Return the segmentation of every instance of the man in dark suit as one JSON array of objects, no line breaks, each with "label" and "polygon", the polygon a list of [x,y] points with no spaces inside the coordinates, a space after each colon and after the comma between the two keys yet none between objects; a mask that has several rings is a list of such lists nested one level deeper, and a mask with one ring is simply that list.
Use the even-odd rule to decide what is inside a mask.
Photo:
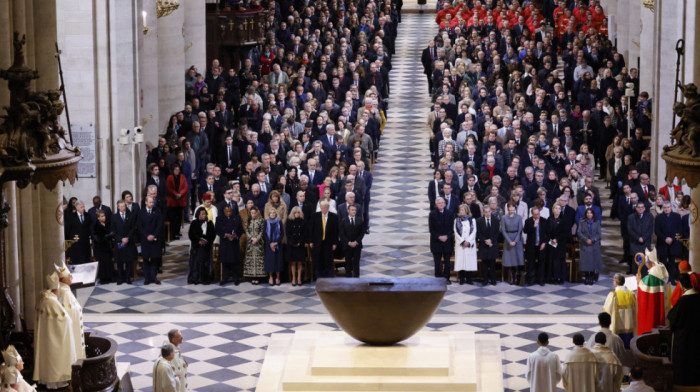
[{"label": "man in dark suit", "polygon": [[338,245],[338,239],[339,225],[337,215],[329,211],[330,204],[327,200],[323,200],[320,204],[321,211],[315,213],[310,222],[310,245],[315,273],[317,278],[330,277],[334,277],[333,253]]},{"label": "man in dark suit", "polygon": [[449,183],[443,183],[442,188],[442,195],[441,195],[444,199],[446,204],[445,208],[452,212],[456,216],[459,206],[460,202],[458,196],[453,191],[452,185]]},{"label": "man in dark suit", "polygon": [[669,201],[663,202],[663,213],[656,216],[655,225],[655,233],[657,237],[656,248],[659,261],[663,263],[668,272],[671,284],[675,285],[676,281],[676,268],[675,257],[681,253],[681,245],[676,236],[681,234],[682,226],[680,214],[672,212],[672,207]]},{"label": "man in dark suit", "polygon": [[[634,192],[638,194],[640,200],[645,202],[648,201],[649,192],[655,192],[655,187],[650,184],[650,179],[648,174],[643,173],[639,175],[640,183],[635,185],[632,189],[633,193]],[[654,203],[654,200],[649,201]]]},{"label": "man in dark suit", "polygon": [[77,240],[67,251],[71,264],[81,264],[91,262],[91,248],[90,243],[91,233],[94,222],[89,215],[85,211],[85,203],[79,200],[76,203],[76,212],[64,218],[65,221],[64,232],[66,240]]},{"label": "man in dark suit", "polygon": [[[646,206],[640,199],[635,206],[635,211],[628,216],[627,221],[627,232],[629,240],[630,252],[632,257],[638,253],[644,254],[646,250],[651,248],[651,241],[654,230],[654,221],[652,215],[646,211]],[[635,264],[632,258],[629,263],[629,267],[628,274],[636,274]]]},{"label": "man in dark suit", "polygon": [[88,210],[88,214],[90,217],[92,222],[97,222],[97,217],[96,215],[98,210],[104,211],[107,218],[106,224],[109,226],[112,215],[112,211],[110,207],[103,205],[99,196],[95,196],[93,199],[93,206]]},{"label": "man in dark suit", "polygon": [[339,230],[340,244],[342,246],[346,263],[345,265],[346,277],[351,277],[360,278],[360,260],[362,245],[362,241],[365,232],[362,217],[358,212],[358,205],[353,204],[347,207],[347,216],[341,221]]},{"label": "man in dark suit", "polygon": [[439,196],[436,201],[436,208],[430,212],[429,217],[430,249],[433,254],[435,271],[435,277],[444,277],[447,281],[447,285],[451,284],[450,278],[451,264],[450,259],[452,255],[454,246],[454,229],[453,227],[455,216],[450,210],[446,209],[445,199]]},{"label": "man in dark suit", "polygon": [[600,199],[600,193],[597,187],[593,186],[593,178],[589,176],[584,179],[584,186],[579,188],[577,195],[577,202],[579,206],[584,204],[584,199],[590,190],[593,192],[592,203],[594,205],[600,207],[601,204]]},{"label": "man in dark suit", "polygon": [[120,285],[124,283],[132,284],[132,264],[137,259],[136,236],[136,217],[127,209],[124,200],[117,201],[117,211],[111,218],[111,232],[115,233],[114,252],[114,256],[117,267],[117,284]]},{"label": "man in dark suit", "polygon": [[348,217],[349,213],[349,207],[356,206],[356,212],[361,218],[363,215],[363,206],[357,203],[356,202],[356,198],[354,192],[349,192],[345,194],[345,202],[338,205],[337,208],[337,212],[340,223],[341,222]]},{"label": "man in dark suit", "polygon": [[630,252],[630,242],[627,230],[627,219],[635,210],[635,206],[639,200],[637,195],[631,192],[629,185],[623,185],[623,195],[618,196],[617,209],[617,216],[620,221],[620,233],[623,240],[623,259],[619,262],[632,265],[633,261]]},{"label": "man in dark suit", "polygon": [[427,77],[429,85],[429,93],[433,91],[432,81],[433,63],[438,58],[437,49],[434,40],[429,41],[429,46],[422,51],[421,60],[424,69],[424,73]]},{"label": "man in dark suit", "polygon": [[248,200],[253,200],[255,206],[257,206],[260,211],[264,211],[266,202],[268,198],[267,194],[261,191],[260,185],[256,183],[251,186],[251,191],[250,191],[244,195],[244,201],[247,203]]},{"label": "man in dark suit", "polygon": [[482,264],[483,278],[484,285],[496,285],[495,270],[495,261],[499,256],[498,238],[500,231],[500,219],[496,216],[492,216],[490,207],[486,204],[483,208],[483,216],[476,220],[477,230],[478,256],[481,260]]},{"label": "man in dark suit", "polygon": [[144,266],[144,286],[153,283],[160,285],[161,283],[156,276],[158,266],[162,258],[162,249],[160,239],[162,233],[163,219],[160,211],[155,206],[154,197],[147,196],[145,202],[145,208],[142,209],[137,220],[137,226],[140,237],[141,250]]},{"label": "man in dark suit", "polygon": [[241,161],[239,149],[233,145],[233,140],[232,136],[226,136],[225,141],[225,145],[221,147],[217,155],[218,159],[218,164],[223,171],[223,175],[229,180],[235,179],[239,170],[240,161]]},{"label": "man in dark suit", "polygon": [[533,285],[537,282],[540,286],[544,286],[545,280],[546,246],[550,237],[549,221],[540,218],[540,210],[536,207],[532,207],[532,217],[525,220],[523,231],[527,235],[525,254],[527,265],[528,284]]},{"label": "man in dark suit", "polygon": [[155,201],[156,203],[155,207],[159,209],[162,214],[166,214],[166,207],[167,203],[166,198],[167,191],[166,186],[166,182],[164,177],[160,177],[160,170],[157,164],[150,164],[148,170],[152,174],[147,178],[146,186],[153,185],[157,186],[157,193]]},{"label": "man in dark suit", "polygon": [[307,176],[309,180],[310,187],[316,188],[317,185],[322,185],[325,175],[321,170],[317,170],[318,166],[318,161],[315,159],[311,159],[307,161],[307,170],[301,173]]},{"label": "man in dark suit", "polygon": [[585,211],[590,208],[594,213],[594,214],[598,220],[602,220],[602,213],[601,208],[593,204],[593,196],[587,193],[583,200],[583,204],[579,205],[577,208],[574,223],[578,224],[585,215]]}]

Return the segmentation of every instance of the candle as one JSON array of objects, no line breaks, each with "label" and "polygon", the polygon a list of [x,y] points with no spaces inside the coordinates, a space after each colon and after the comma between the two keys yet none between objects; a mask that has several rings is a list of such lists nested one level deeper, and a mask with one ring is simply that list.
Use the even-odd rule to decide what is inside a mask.
[{"label": "candle", "polygon": [[143,22],[143,26],[146,27],[147,12],[146,11],[142,11]]}]

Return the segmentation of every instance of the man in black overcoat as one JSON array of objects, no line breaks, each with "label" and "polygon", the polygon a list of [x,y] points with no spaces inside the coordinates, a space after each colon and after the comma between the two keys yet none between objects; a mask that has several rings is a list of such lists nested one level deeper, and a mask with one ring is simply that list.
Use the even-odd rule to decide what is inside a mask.
[{"label": "man in black overcoat", "polygon": [[450,259],[454,249],[454,231],[453,226],[455,217],[453,213],[446,208],[446,203],[444,197],[438,197],[436,201],[436,208],[430,212],[429,217],[430,249],[433,254],[435,271],[435,277],[443,277],[447,280],[447,284],[451,284],[450,279],[451,263]]},{"label": "man in black overcoat", "polygon": [[358,205],[352,204],[347,207],[347,215],[340,224],[339,236],[340,240],[340,244],[343,249],[346,263],[345,265],[346,277],[351,277],[360,278],[360,259],[362,246],[362,242],[365,232],[362,216],[357,214],[358,209]]},{"label": "man in black overcoat", "polygon": [[546,250],[546,246],[549,240],[549,236],[550,230],[548,221],[540,217],[540,210],[536,207],[532,207],[532,217],[525,220],[523,232],[527,234],[527,238],[525,250],[525,255],[527,267],[528,285],[534,285],[536,281],[540,286],[544,286],[545,280]]},{"label": "man in black overcoat", "polygon": [[117,267],[117,284],[120,285],[124,283],[132,284],[132,274],[133,262],[137,259],[136,236],[136,217],[127,209],[124,201],[120,200],[117,204],[117,212],[111,217],[111,231],[115,233],[114,252],[113,252]]},{"label": "man in black overcoat", "polygon": [[338,241],[339,225],[337,215],[329,211],[330,204],[325,200],[320,203],[321,211],[315,213],[310,222],[310,246],[312,250],[313,267],[317,278],[330,277],[334,277],[333,253],[337,247]]},{"label": "man in black overcoat", "polygon": [[137,220],[137,226],[140,237],[141,248],[141,252],[143,260],[144,280],[145,286],[151,283],[162,284],[156,277],[158,266],[162,259],[162,255],[161,236],[163,232],[163,219],[160,210],[155,207],[155,202],[153,196],[147,196],[145,202],[145,208],[141,209],[140,214]]}]

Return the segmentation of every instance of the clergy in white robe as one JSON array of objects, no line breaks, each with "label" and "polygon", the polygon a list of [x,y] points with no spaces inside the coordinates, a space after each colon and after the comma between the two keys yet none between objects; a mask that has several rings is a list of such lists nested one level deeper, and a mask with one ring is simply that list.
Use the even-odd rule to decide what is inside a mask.
[{"label": "clergy in white robe", "polygon": [[37,390],[28,383],[27,384],[20,372],[24,369],[24,363],[22,358],[13,345],[9,345],[5,351],[2,351],[2,355],[4,362],[1,368],[0,377],[3,386],[18,392],[34,392]]},{"label": "clergy in white robe", "polygon": [[57,272],[59,276],[60,284],[60,288],[58,296],[58,300],[70,316],[72,321],[71,328],[77,359],[82,359],[86,358],[82,307],[70,289],[72,282],[72,276],[65,265],[60,267],[57,266]]},{"label": "clergy in white robe", "polygon": [[36,305],[36,323],[34,339],[35,359],[33,379],[51,389],[55,389],[65,386],[71,378],[71,366],[77,359],[72,331],[72,321],[69,315],[58,300],[59,286],[59,275],[55,272],[46,277],[48,289],[41,293]]},{"label": "clergy in white robe", "polygon": [[171,364],[176,375],[179,379],[179,387],[178,392],[187,392],[187,369],[188,365],[185,359],[182,355],[179,346],[183,340],[182,334],[177,329],[173,329],[168,332],[168,340],[175,348],[175,354]]},{"label": "clergy in white robe", "polygon": [[606,341],[606,335],[602,332],[598,332],[595,336],[595,344],[591,351],[596,357],[598,364],[598,384],[597,391],[601,392],[612,391],[620,391],[623,375],[623,370],[622,365],[610,348],[605,345]]},{"label": "clergy in white robe", "polygon": [[577,333],[573,337],[574,346],[567,355],[562,366],[562,378],[564,389],[568,392],[596,392],[597,368],[597,360],[594,354],[588,349],[583,346],[585,340],[582,334]]},{"label": "clergy in white robe", "polygon": [[472,283],[471,271],[477,271],[477,256],[476,237],[477,229],[475,220],[471,218],[469,208],[466,204],[459,205],[459,216],[454,220],[455,247],[454,270],[458,272],[459,280],[460,284],[468,283]]},{"label": "clergy in white robe", "polygon": [[[626,364],[632,359],[630,353],[625,349],[624,344],[621,338],[610,330],[611,319],[611,315],[606,312],[603,312],[598,315],[599,324],[600,328],[598,332],[603,332],[606,336],[606,341],[605,345],[611,349],[621,363]],[[595,334],[592,334],[585,344],[585,348],[592,349],[595,345]]]},{"label": "clergy in white robe", "polygon": [[615,274],[614,279],[615,290],[609,293],[604,304],[603,309],[606,313],[610,314],[612,320],[610,330],[619,336],[623,341],[625,348],[630,349],[629,345],[636,331],[637,311],[637,304],[635,294],[625,286],[625,276],[621,274]]},{"label": "clergy in white robe", "polygon": [[176,375],[171,361],[175,358],[175,347],[170,343],[165,343],[161,349],[161,357],[155,362],[153,370],[153,392],[176,392],[180,390],[179,379]]},{"label": "clergy in white robe", "polygon": [[538,344],[540,347],[528,357],[526,368],[526,378],[530,385],[530,392],[555,392],[557,383],[561,380],[561,372],[560,361],[557,355],[549,350],[548,346],[548,336],[545,332],[538,335]]}]

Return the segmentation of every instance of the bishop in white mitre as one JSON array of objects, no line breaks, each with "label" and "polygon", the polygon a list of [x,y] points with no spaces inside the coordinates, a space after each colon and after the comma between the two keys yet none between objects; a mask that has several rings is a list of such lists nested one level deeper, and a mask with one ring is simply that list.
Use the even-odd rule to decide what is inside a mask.
[{"label": "bishop in white mitre", "polygon": [[21,372],[24,368],[24,363],[21,356],[13,345],[9,345],[5,351],[2,351],[2,355],[4,363],[0,372],[0,377],[2,380],[2,387],[8,391],[27,392],[34,392],[37,390],[25,380],[21,374]]},{"label": "bishop in white mitre", "polygon": [[82,308],[70,288],[72,281],[72,276],[67,267],[65,265],[56,267],[60,283],[60,288],[58,296],[58,300],[70,316],[72,321],[71,328],[77,359],[82,359],[86,358],[83,318]]}]

